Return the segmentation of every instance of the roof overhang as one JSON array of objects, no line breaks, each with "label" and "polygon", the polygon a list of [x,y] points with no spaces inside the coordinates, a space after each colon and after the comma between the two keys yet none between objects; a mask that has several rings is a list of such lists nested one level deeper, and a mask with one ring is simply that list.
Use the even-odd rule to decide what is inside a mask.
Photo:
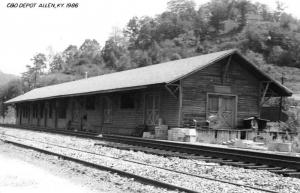
[{"label": "roof overhang", "polygon": [[[108,93],[122,91],[126,91],[145,88],[152,85],[167,84],[174,83],[219,61],[230,57],[236,60],[240,60],[242,65],[249,70],[262,82],[268,82],[268,87],[271,92],[267,92],[266,96],[291,96],[293,92],[272,78],[257,67],[236,50],[232,49],[232,50],[223,51],[215,53],[178,60],[140,68],[104,75],[86,80],[79,80],[76,84],[76,81],[64,83],[36,89],[5,102],[6,104],[19,103],[30,101],[49,100],[49,99],[58,98],[79,96],[103,93]],[[96,86],[106,85],[110,83],[116,83],[111,87],[93,87]],[[81,89],[77,90],[73,87],[80,83]],[[54,87],[56,92],[59,86],[59,92],[52,93]],[[44,95],[39,96],[41,90],[43,91]],[[131,84],[121,84],[127,81]],[[65,88],[69,89],[68,92],[64,92]],[[174,73],[170,68],[174,67]],[[159,75],[157,80],[156,77],[157,73]],[[145,80],[137,83],[140,80]],[[163,67],[164,71],[161,71]],[[85,88],[89,86],[89,89]]]},{"label": "roof overhang", "polygon": [[70,95],[58,95],[50,97],[36,98],[35,99],[23,100],[17,101],[9,100],[3,103],[8,104],[21,103],[25,102],[29,102],[45,100],[49,100],[59,98],[73,97],[84,96],[97,94],[106,93],[120,92],[133,90],[144,89],[151,85],[144,85],[146,86],[141,86],[125,88],[115,89],[107,90],[92,92],[79,93]]}]

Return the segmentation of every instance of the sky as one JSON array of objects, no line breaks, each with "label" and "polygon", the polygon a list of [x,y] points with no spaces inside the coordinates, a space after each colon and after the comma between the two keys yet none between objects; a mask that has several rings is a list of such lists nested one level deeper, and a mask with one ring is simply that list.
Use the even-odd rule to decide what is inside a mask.
[{"label": "sky", "polygon": [[[11,74],[19,75],[26,70],[26,65],[31,64],[31,58],[36,54],[40,52],[47,54],[63,51],[70,44],[79,46],[83,43],[85,39],[96,39],[100,44],[103,47],[113,28],[117,27],[122,29],[133,16],[154,16],[166,10],[168,0],[0,0],[0,71]],[[28,7],[8,8],[9,3],[18,3],[19,7],[21,3],[70,3],[78,3],[78,8],[32,8]],[[285,0],[284,3],[287,7],[285,11],[300,19],[300,12],[298,11],[300,4],[300,0]],[[272,8],[276,7],[275,0],[261,0],[258,2],[266,4]],[[199,5],[209,1],[210,0],[193,0]]]}]

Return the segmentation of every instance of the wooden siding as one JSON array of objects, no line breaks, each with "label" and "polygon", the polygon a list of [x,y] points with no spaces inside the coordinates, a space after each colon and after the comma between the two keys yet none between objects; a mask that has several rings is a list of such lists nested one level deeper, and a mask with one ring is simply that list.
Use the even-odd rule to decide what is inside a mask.
[{"label": "wooden siding", "polygon": [[[232,60],[227,73],[226,79],[222,82],[223,71],[228,59],[225,59],[217,63],[211,65],[185,78],[181,81],[182,89],[182,120],[181,124],[184,125],[192,122],[193,118],[201,122],[206,120],[206,113],[207,93],[212,93],[227,94],[236,95],[238,99],[237,104],[237,126],[242,126],[242,120],[250,116],[259,116],[259,110],[258,106],[259,102],[259,80],[241,65]],[[229,89],[224,89],[224,93],[220,92],[216,92],[216,86],[218,90],[220,86],[224,86]]]},{"label": "wooden siding", "polygon": [[[40,118],[40,114],[38,111],[38,117],[33,119],[33,105],[41,103],[39,102],[30,102],[19,105],[22,116],[21,123],[17,122],[22,125],[28,125],[45,127],[45,114],[47,118],[46,127],[49,128],[66,129],[69,124],[78,124],[73,127],[80,130],[83,124],[83,117],[86,116],[89,129],[96,132],[100,132],[130,135],[135,132],[135,128],[140,125],[144,125],[145,101],[145,95],[151,93],[159,94],[160,100],[159,110],[160,116],[168,126],[174,127],[178,125],[178,118],[179,100],[170,94],[164,86],[155,86],[146,89],[142,89],[129,92],[130,94],[134,95],[135,105],[134,109],[120,109],[120,103],[122,94],[127,93],[127,92],[121,92],[95,95],[95,108],[87,110],[86,107],[86,96],[75,97],[67,98],[66,103],[66,118],[59,118],[57,107],[54,106],[52,110],[52,118],[49,117],[49,110],[50,100],[44,100],[45,106],[43,118]],[[105,97],[110,99],[112,102],[112,123],[103,123],[103,105]],[[22,112],[24,109],[25,104],[30,104],[30,118],[24,118]],[[79,107],[80,115],[74,120],[72,112],[76,102]],[[51,99],[56,104],[63,99]],[[58,123],[54,123],[56,119]],[[21,119],[18,116],[18,121]]]}]

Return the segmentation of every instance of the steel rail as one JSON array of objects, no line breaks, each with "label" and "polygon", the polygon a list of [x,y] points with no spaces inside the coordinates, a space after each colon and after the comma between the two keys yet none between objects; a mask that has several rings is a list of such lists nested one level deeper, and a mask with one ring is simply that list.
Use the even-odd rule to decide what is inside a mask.
[{"label": "steel rail", "polygon": [[219,182],[233,185],[243,187],[261,191],[265,192],[274,193],[278,193],[277,191],[261,188],[243,184],[231,182],[229,181],[212,178],[205,176],[198,175],[185,172],[177,171],[179,170],[174,170],[158,166],[156,166],[152,164],[148,164],[137,161],[127,160],[129,159],[123,159],[119,157],[110,156],[103,154],[93,152],[80,149],[76,148],[59,145],[47,142],[40,141],[26,138],[14,136],[9,134],[2,134],[1,132],[1,135],[3,135],[18,139],[26,140],[40,143],[53,146],[62,148],[81,152],[94,155],[106,157],[118,160],[120,160],[128,162],[142,165],[160,169],[180,174],[196,177],[208,180],[215,181]]},{"label": "steel rail", "polygon": [[86,161],[72,157],[57,153],[43,149],[24,144],[8,140],[6,140],[0,139],[1,140],[6,143],[14,145],[22,148],[29,149],[49,155],[56,156],[66,160],[70,161],[93,168],[101,170],[103,170],[116,173],[122,176],[129,178],[133,178],[138,181],[143,183],[153,185],[157,187],[166,188],[166,189],[178,191],[190,193],[200,193],[202,192],[195,191],[190,189],[159,181],[149,178],[141,176],[135,174],[120,170],[94,163],[87,161]]},{"label": "steel rail", "polygon": [[265,165],[276,166],[293,169],[300,170],[300,157],[289,156],[285,155],[274,154],[254,151],[229,148],[225,148],[208,146],[198,145],[186,143],[180,143],[176,142],[159,140],[145,139],[141,138],[124,136],[112,135],[104,134],[103,138],[108,140],[134,145],[140,145],[153,148],[171,150],[184,153],[188,153],[197,155],[201,155],[220,158],[246,162],[249,163],[253,163]]},{"label": "steel rail", "polygon": [[252,163],[271,166],[276,167],[281,167],[285,168],[294,169],[300,172],[300,157],[276,154],[246,150],[230,148],[224,148],[192,144],[188,143],[184,143],[169,141],[157,140],[134,137],[114,135],[104,134],[100,137],[96,136],[99,134],[93,134],[85,132],[78,132],[62,130],[52,129],[30,128],[20,127],[13,125],[1,124],[4,126],[14,128],[19,128],[27,130],[38,131],[59,134],[79,137],[92,139],[97,140],[104,140],[117,142],[134,145],[138,145],[146,147],[175,151],[183,153],[187,153],[191,154],[208,156],[212,157],[232,160],[237,161],[242,161],[248,163]]}]

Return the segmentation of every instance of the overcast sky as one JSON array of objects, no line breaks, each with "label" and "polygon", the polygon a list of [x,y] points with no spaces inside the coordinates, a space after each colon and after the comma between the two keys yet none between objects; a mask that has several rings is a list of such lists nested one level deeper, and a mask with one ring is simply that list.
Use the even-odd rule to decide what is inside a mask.
[{"label": "overcast sky", "polygon": [[[41,52],[46,54],[50,51],[57,52],[61,51],[71,44],[80,46],[85,39],[96,39],[100,44],[103,47],[106,40],[112,31],[113,27],[123,28],[132,16],[140,17],[145,15],[154,16],[166,10],[166,5],[169,0],[0,0],[0,71],[18,75],[25,71],[25,65],[30,64],[30,60],[36,53]],[[70,9],[63,8],[59,9],[45,8],[7,8],[7,4],[11,2],[20,3],[28,2],[40,3],[43,2],[60,3],[75,2],[79,3],[79,7],[75,9]],[[299,8],[300,4],[300,0],[285,0],[284,2],[287,7],[286,11],[300,18],[300,13]],[[260,0],[259,2],[267,4],[271,7],[275,6],[275,0]],[[194,0],[199,5],[209,0]]]}]

